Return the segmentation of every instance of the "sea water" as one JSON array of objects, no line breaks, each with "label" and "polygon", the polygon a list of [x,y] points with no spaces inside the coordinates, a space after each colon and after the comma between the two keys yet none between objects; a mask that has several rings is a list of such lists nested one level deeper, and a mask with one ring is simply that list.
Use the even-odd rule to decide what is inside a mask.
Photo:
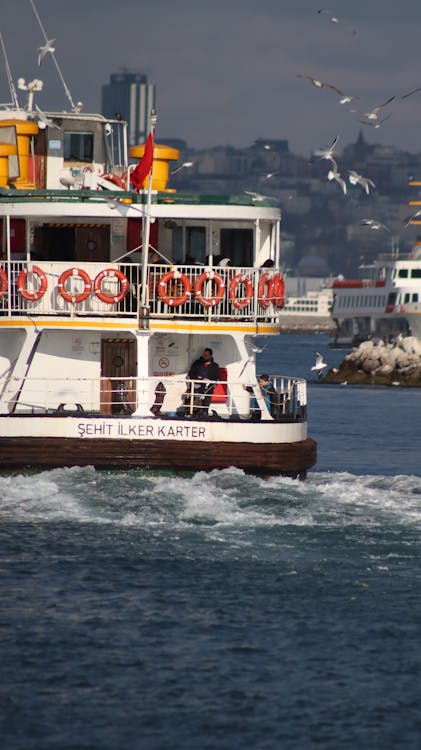
[{"label": "sea water", "polygon": [[90,466],[0,477],[0,747],[10,750],[231,750],[419,748],[421,740],[421,594],[421,469],[419,432],[420,392],[414,389],[329,386],[315,382],[310,370],[317,349],[331,366],[340,362],[346,352],[328,350],[326,336],[281,335],[258,355],[261,371],[309,377],[309,433],[318,441],[318,463],[304,482],[278,477],[264,481],[234,468],[189,476],[137,471],[99,472]]}]

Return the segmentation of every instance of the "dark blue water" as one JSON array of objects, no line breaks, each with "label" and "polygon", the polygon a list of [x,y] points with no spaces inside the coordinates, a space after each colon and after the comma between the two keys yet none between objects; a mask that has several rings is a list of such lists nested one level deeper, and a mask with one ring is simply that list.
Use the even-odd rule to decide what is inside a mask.
[{"label": "dark blue water", "polygon": [[[421,393],[411,390],[325,386],[315,383],[309,387],[310,433],[319,443],[319,464],[304,483],[282,478],[256,479],[233,469],[185,478],[136,472],[110,473],[77,468],[0,478],[0,746],[8,750],[259,750],[318,748],[325,750],[419,748],[421,737],[421,648],[421,469],[418,420]],[[328,351],[326,336],[282,336],[260,355],[261,370],[308,376],[316,348],[331,365],[339,363],[345,352]]]}]

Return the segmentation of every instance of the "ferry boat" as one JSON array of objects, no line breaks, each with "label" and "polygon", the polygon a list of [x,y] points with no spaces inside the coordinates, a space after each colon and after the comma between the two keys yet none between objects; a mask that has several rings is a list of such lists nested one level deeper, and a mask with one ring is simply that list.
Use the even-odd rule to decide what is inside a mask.
[{"label": "ferry boat", "polygon": [[287,275],[285,279],[285,304],[280,316],[281,327],[282,331],[318,332],[331,332],[335,327],[331,315],[333,299],[332,279],[323,279],[308,277],[291,277]]},{"label": "ferry boat", "polygon": [[[153,142],[151,167],[141,186],[134,190],[132,179],[137,166],[145,163],[147,146],[143,143],[128,150],[126,123],[79,111],[44,113],[33,104],[33,90],[25,108],[7,106],[0,111],[0,208],[1,236],[0,291],[0,469],[95,465],[99,468],[129,468],[187,470],[212,470],[234,466],[257,475],[282,475],[303,478],[316,461],[316,442],[308,436],[306,381],[300,378],[270,373],[275,395],[269,404],[257,382],[255,337],[279,336],[285,286],[280,270],[280,210],[272,205],[254,205],[249,197],[179,195],[169,185],[170,162],[180,159],[177,149]],[[202,382],[188,375],[192,363],[207,348],[211,348],[220,373],[204,395]],[[271,259],[273,268],[263,267]]]},{"label": "ferry boat", "polygon": [[[417,240],[414,244],[410,253],[404,254],[399,253],[399,244],[397,238],[392,238],[392,253],[382,254],[370,265],[360,265],[360,277],[354,280],[336,279],[333,284],[333,294],[332,317],[336,327],[331,339],[331,346],[346,346],[358,344],[369,338],[390,338],[410,335],[421,339],[421,241]],[[405,226],[421,224],[421,202],[418,194],[421,182],[411,179],[408,186],[417,188],[416,199],[408,201],[409,207],[418,209],[406,221]],[[375,220],[364,220],[364,223],[374,225],[376,229],[386,227]]]},{"label": "ferry boat", "polygon": [[333,302],[332,317],[336,325],[336,329],[332,337],[332,345],[345,346],[357,344],[368,338],[378,337],[386,339],[400,335],[412,335],[421,339],[421,253],[418,259],[416,250],[410,255],[401,256],[389,255],[381,255],[372,265],[360,267],[361,277],[357,280],[335,280],[333,284],[334,301]]}]

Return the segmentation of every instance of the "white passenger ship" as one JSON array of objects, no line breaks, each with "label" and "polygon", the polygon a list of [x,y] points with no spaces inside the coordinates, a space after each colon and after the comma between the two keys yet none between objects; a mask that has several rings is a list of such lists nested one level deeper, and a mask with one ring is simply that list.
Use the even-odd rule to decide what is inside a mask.
[{"label": "white passenger ship", "polygon": [[399,334],[416,336],[421,339],[421,255],[416,259],[417,251],[408,256],[380,256],[371,266],[361,266],[361,278],[357,280],[336,280],[333,284],[334,297],[332,315],[336,328],[332,338],[335,345],[347,345],[360,342],[370,337],[390,338]]},{"label": "white passenger ship", "polygon": [[[390,338],[399,335],[411,335],[421,339],[421,241],[417,240],[408,255],[400,254],[397,240],[392,241],[392,253],[381,255],[370,265],[361,265],[360,276],[357,280],[336,279],[333,284],[333,295],[332,318],[336,326],[332,339],[332,346],[347,346],[374,337]],[[418,195],[421,182],[411,179],[408,184],[416,189],[416,199],[408,202],[412,210],[417,209],[406,221],[405,226],[421,224],[420,212],[421,202]],[[387,228],[379,222],[368,220],[379,228]]]},{"label": "white passenger ship", "polygon": [[[43,113],[34,106],[32,93],[25,109],[11,106],[0,111],[0,206],[2,259],[0,266],[0,468],[89,465],[105,468],[142,467],[146,469],[205,470],[235,466],[253,474],[303,477],[316,460],[316,443],[307,435],[307,393],[305,380],[270,373],[277,393],[273,404],[268,405],[257,383],[254,338],[279,335],[284,292],[280,266],[280,210],[269,205],[255,205],[246,197],[181,196],[168,187],[169,162],[179,159],[178,150],[155,143],[150,189],[131,190],[129,157],[141,158],[145,147],[136,145],[128,154],[125,122],[76,111]],[[219,380],[210,398],[201,400],[186,381],[189,366],[209,346],[220,368]],[[230,259],[230,265],[216,266],[216,256]],[[272,269],[261,267],[269,258],[275,262]]]},{"label": "white passenger ship", "polygon": [[331,332],[335,327],[331,316],[333,300],[332,278],[326,279],[307,277],[291,277],[287,275],[285,281],[285,305],[281,312],[280,321],[282,330],[306,332]]}]

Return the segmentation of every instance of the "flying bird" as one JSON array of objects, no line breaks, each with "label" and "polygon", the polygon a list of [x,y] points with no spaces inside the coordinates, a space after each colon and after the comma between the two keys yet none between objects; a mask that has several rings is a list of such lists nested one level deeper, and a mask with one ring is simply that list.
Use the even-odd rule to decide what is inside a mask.
[{"label": "flying bird", "polygon": [[327,175],[328,180],[335,180],[339,185],[342,189],[345,195],[347,192],[347,187],[345,182],[341,176],[336,163],[334,159],[331,159],[332,165],[332,169],[330,169]]},{"label": "flying bird", "polygon": [[365,191],[368,195],[370,191],[370,187],[375,188],[375,183],[368,178],[364,177],[355,171],[353,170],[349,170],[349,181],[351,185],[360,185]]},{"label": "flying bird", "polygon": [[38,122],[39,129],[43,130],[48,127],[56,128],[57,129],[62,129],[58,125],[49,118],[47,116],[36,104],[35,107],[39,119]]},{"label": "flying bird", "polygon": [[342,92],[335,86],[331,84],[312,77],[307,75],[301,74],[297,74],[297,77],[304,78],[310,81],[312,85],[318,88],[329,88],[336,92],[338,95],[343,96],[343,92]]},{"label": "flying bird", "polygon": [[371,122],[372,121],[363,120],[359,120],[362,124],[370,126],[376,129],[380,128],[383,123],[388,119],[391,117],[391,113],[386,116],[380,120]]},{"label": "flying bird", "polygon": [[39,47],[38,50],[39,54],[38,55],[38,66],[40,66],[45,56],[49,53],[53,53],[55,52],[55,48],[53,45],[55,41],[55,39],[51,39],[46,41],[45,45]]},{"label": "flying bird", "polygon": [[390,233],[391,230],[385,225],[379,221],[378,220],[370,219],[363,219],[360,221],[360,225],[367,226],[371,229],[375,231],[382,229],[383,229]]},{"label": "flying bird", "polygon": [[361,97],[356,96],[352,96],[344,94],[341,94],[339,101],[340,104],[346,104],[350,103],[359,99]]},{"label": "flying bird", "polygon": [[315,156],[319,156],[321,159],[325,159],[329,160],[334,161],[333,156],[335,147],[336,147],[339,137],[339,135],[336,135],[331,144],[327,147],[323,149],[317,149],[314,153]]},{"label": "flying bird", "polygon": [[317,10],[318,15],[319,14],[324,14],[329,16],[329,21],[332,23],[337,24],[339,21],[338,17],[332,15],[332,11],[328,9],[322,9],[324,8]]},{"label": "flying bird", "polygon": [[402,100],[411,96],[416,93],[416,92],[421,91],[421,87],[418,87],[403,95],[399,98]]},{"label": "flying bird", "polygon": [[409,217],[408,217],[403,221],[405,221],[404,226],[407,227],[413,220],[418,219],[421,215],[421,210],[419,210]]},{"label": "flying bird", "polygon": [[374,106],[371,110],[365,113],[362,113],[364,117],[368,120],[377,120],[378,118],[378,114],[381,109],[391,103],[397,97],[393,96],[383,103],[379,105]]},{"label": "flying bird", "polygon": [[258,202],[268,200],[277,202],[277,200],[275,197],[271,196],[264,195],[251,191],[244,190],[244,193],[252,197],[253,202]]},{"label": "flying bird", "polygon": [[329,365],[323,361],[323,357],[320,353],[316,353],[316,358],[315,363],[312,368],[311,366],[311,371],[312,371],[316,372],[318,377],[320,378],[324,369]]},{"label": "flying bird", "polygon": [[[334,24],[338,24],[339,22],[339,18],[333,14],[331,10],[323,8],[317,10],[318,15],[326,15],[329,17],[328,19],[330,23]],[[354,38],[356,37],[358,33],[357,29],[353,27],[352,29],[351,27],[351,32]]]}]

